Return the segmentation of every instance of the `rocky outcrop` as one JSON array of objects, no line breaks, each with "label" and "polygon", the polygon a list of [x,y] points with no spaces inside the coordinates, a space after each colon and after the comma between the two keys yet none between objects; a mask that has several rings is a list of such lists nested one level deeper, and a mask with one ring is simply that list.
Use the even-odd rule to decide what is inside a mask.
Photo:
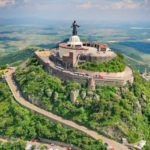
[{"label": "rocky outcrop", "polygon": [[88,91],[87,94],[88,97],[93,97],[94,93],[92,91]]},{"label": "rocky outcrop", "polygon": [[95,93],[93,96],[93,100],[98,101],[100,100],[100,96]]},{"label": "rocky outcrop", "polygon": [[88,78],[88,89],[94,91],[95,89],[95,79],[94,78],[90,78],[89,80]]},{"label": "rocky outcrop", "polygon": [[86,91],[82,91],[80,94],[81,98],[84,99],[85,99],[87,94],[86,95]]},{"label": "rocky outcrop", "polygon": [[47,89],[45,92],[48,97],[51,98],[53,91],[51,89]]},{"label": "rocky outcrop", "polygon": [[134,109],[135,112],[141,112],[141,107],[142,109],[140,102],[138,101],[136,101],[136,107]]},{"label": "rocky outcrop", "polygon": [[148,100],[147,99],[147,97],[143,92],[141,96],[144,101]]},{"label": "rocky outcrop", "polygon": [[54,101],[57,101],[58,100],[58,96],[59,96],[57,92],[56,91],[54,92],[53,93],[52,97]]},{"label": "rocky outcrop", "polygon": [[74,103],[75,105],[78,95],[79,97],[79,90],[72,90],[70,93],[70,98],[73,104]]},{"label": "rocky outcrop", "polygon": [[33,95],[28,95],[27,98],[30,102],[36,105],[40,105],[40,101],[38,97],[36,97]]}]

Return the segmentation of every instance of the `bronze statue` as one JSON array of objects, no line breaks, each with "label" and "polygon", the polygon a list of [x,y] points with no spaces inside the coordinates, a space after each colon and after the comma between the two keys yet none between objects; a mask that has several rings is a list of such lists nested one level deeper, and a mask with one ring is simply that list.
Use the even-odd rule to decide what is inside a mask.
[{"label": "bronze statue", "polygon": [[73,28],[72,33],[73,37],[75,35],[77,35],[77,28],[81,27],[75,22],[77,21],[74,21],[71,27],[72,28]]}]

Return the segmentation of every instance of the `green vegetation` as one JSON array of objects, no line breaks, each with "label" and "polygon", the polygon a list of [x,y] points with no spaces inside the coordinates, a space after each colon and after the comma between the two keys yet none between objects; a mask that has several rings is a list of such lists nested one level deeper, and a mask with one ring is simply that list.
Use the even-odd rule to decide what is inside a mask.
[{"label": "green vegetation", "polygon": [[[150,126],[150,96],[149,92],[150,84],[143,79],[136,72],[135,77],[136,77],[133,86],[128,85],[122,88],[110,87],[97,87],[96,91],[93,93],[87,90],[85,85],[81,85],[74,82],[63,83],[58,79],[50,76],[45,73],[42,68],[35,63],[32,62],[27,68],[18,70],[16,75],[18,83],[22,86],[22,90],[24,95],[40,106],[50,111],[52,111],[67,118],[72,119],[91,128],[103,133],[119,139],[123,136],[127,137],[130,142],[133,142],[143,138],[147,140],[147,149],[149,149],[150,133],[149,124]],[[4,70],[6,64],[17,64],[29,57],[34,52],[29,50],[22,51],[31,45],[38,45],[42,47],[49,47],[49,43],[56,43],[67,37],[68,29],[63,29],[58,31],[58,27],[56,26],[45,28],[46,27],[24,26],[1,26],[0,29],[1,36],[0,47],[0,66],[4,66]],[[5,131],[3,135],[7,134],[19,137],[15,132],[20,126],[22,130],[21,137],[26,137],[30,129],[29,128],[31,125],[31,132],[38,129],[35,126],[39,117],[39,122],[42,122],[41,117],[30,113],[15,103],[7,87],[4,83],[0,83],[0,107],[1,111],[0,116],[0,136],[3,130]],[[105,42],[112,41],[133,41],[139,42],[149,38],[149,30],[126,30],[125,28],[114,29],[116,28],[108,29],[97,29],[93,36],[91,34],[96,28],[88,27],[80,34],[83,41],[100,41]],[[108,43],[112,49],[123,53],[129,57],[125,57],[126,63],[143,72],[146,66],[150,72],[150,68],[148,65],[150,61],[150,55],[138,51],[139,47],[133,45],[133,43],[128,44],[122,43],[115,43]],[[80,94],[77,99],[77,104],[72,104],[69,96],[70,90],[76,90],[79,88]],[[44,122],[40,126],[44,125],[44,130],[48,129],[49,122]],[[145,52],[145,43],[143,43],[142,46]],[[36,135],[41,137],[42,134],[38,132]],[[19,123],[27,118],[27,122]],[[57,83],[52,81],[56,79]],[[85,92],[87,97],[83,96]],[[16,121],[19,117],[20,121]],[[46,135],[46,138],[51,137]],[[15,121],[15,114],[17,116]],[[2,74],[1,70],[0,74]]]},{"label": "green vegetation", "polygon": [[[12,96],[6,83],[0,81],[0,132],[0,136],[9,137],[19,138],[25,140],[31,140],[35,138],[37,139],[40,138],[44,138],[63,142],[72,144],[77,146],[85,150],[96,150],[94,149],[104,150],[106,149],[102,144],[100,141],[92,139],[79,131],[72,129],[65,128],[60,124],[55,124],[51,122],[47,119],[22,107],[14,101],[13,96]],[[57,86],[57,81],[55,82],[56,86],[55,85],[54,89],[58,89],[55,87],[60,85],[58,84]],[[12,144],[10,145],[6,145],[5,147],[14,146]],[[21,150],[25,150],[23,149],[18,149]]]},{"label": "green vegetation", "polygon": [[[109,44],[112,49],[116,51],[121,52],[123,55],[124,53],[125,58],[125,62],[134,68],[134,69],[139,70],[142,72],[143,72],[145,68],[147,68],[149,72],[150,70],[150,66],[148,65],[150,61],[150,54],[146,54],[143,52],[138,51],[139,47],[138,49],[134,48],[133,48],[132,44],[128,46],[120,43],[111,43]],[[144,49],[145,47],[144,45],[140,45],[141,48],[143,46]]]},{"label": "green vegetation", "polygon": [[107,62],[100,62],[102,63],[95,61],[97,62],[86,62],[79,64],[79,68],[92,71],[107,72],[120,72],[124,71],[126,65],[125,64],[124,59],[123,61],[123,56],[120,54],[118,54],[118,56]]},{"label": "green vegetation", "polygon": [[24,150],[26,146],[26,142],[21,140],[19,141],[5,142],[0,142],[0,149],[3,150]]},{"label": "green vegetation", "polygon": [[[150,86],[150,82],[145,81],[138,73],[135,73],[135,81],[132,86],[129,84],[123,87],[105,86],[101,87],[97,86],[95,92],[88,91],[85,84],[81,84],[74,82],[63,82],[59,79],[49,75],[43,70],[42,66],[38,65],[37,61],[34,59],[32,59],[25,68],[19,68],[16,73],[16,79],[21,87],[23,95],[31,101],[37,105],[38,105],[46,110],[51,111],[55,113],[77,122],[95,130],[103,134],[108,135],[118,140],[122,137],[126,137],[131,143],[137,142],[142,139],[147,139],[147,150],[150,145],[150,92],[149,90]],[[70,99],[70,91],[79,90],[79,94],[77,98],[77,103],[73,104]]]},{"label": "green vegetation", "polygon": [[33,55],[35,48],[31,48],[33,47],[29,48],[28,48],[24,50],[18,52],[14,52],[5,56],[4,55],[1,59],[0,57],[0,66],[2,66],[2,67],[6,65],[7,64],[11,64],[16,65],[20,63]]}]

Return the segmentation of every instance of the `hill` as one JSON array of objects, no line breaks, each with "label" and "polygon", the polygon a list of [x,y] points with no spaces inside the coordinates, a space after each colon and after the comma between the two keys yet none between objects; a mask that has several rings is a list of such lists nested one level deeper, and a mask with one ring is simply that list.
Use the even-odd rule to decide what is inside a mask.
[{"label": "hill", "polygon": [[[149,150],[148,149],[150,146],[150,126],[150,92],[149,90],[150,86],[150,82],[145,81],[136,71],[134,74],[135,80],[133,85],[129,84],[125,86],[121,87],[109,86],[97,86],[95,91],[88,91],[86,84],[81,84],[74,82],[64,82],[59,79],[48,74],[38,63],[34,57],[28,62],[26,67],[22,68],[18,68],[15,75],[16,80],[22,91],[22,93],[28,100],[42,108],[46,110],[51,111],[64,117],[75,121],[97,131],[102,134],[106,135],[119,141],[120,141],[122,137],[126,137],[129,142],[133,143],[137,142],[142,139],[145,139],[147,142],[145,149]],[[71,94],[73,92],[79,93],[75,102],[72,101]]]},{"label": "hill", "polygon": [[[0,80],[0,111],[1,109],[0,116],[0,136],[5,137],[15,138],[19,138],[25,140],[30,140],[34,139],[43,138],[59,141],[75,145],[81,148],[81,149],[90,150],[94,150],[97,148],[101,150],[106,150],[105,146],[103,145],[101,141],[99,141],[95,140],[76,130],[72,129],[65,128],[60,124],[55,124],[51,122],[47,119],[22,107],[14,101],[14,99],[6,83],[5,82]],[[3,145],[3,149],[5,146],[6,150],[9,147],[15,147],[15,144],[10,144],[6,145]],[[21,147],[20,150],[24,150],[24,145],[16,143]],[[0,144],[1,148],[2,144]]]}]

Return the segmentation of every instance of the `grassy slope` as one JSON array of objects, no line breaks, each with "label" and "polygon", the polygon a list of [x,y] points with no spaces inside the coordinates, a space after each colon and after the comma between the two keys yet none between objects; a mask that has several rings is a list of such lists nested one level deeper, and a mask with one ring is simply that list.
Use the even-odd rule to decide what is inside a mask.
[{"label": "grassy slope", "polygon": [[107,62],[101,62],[103,63],[95,62],[85,62],[80,64],[79,67],[79,68],[92,71],[107,72],[120,72],[124,71],[126,64],[125,64],[123,56],[120,54],[118,54],[118,56]]}]

